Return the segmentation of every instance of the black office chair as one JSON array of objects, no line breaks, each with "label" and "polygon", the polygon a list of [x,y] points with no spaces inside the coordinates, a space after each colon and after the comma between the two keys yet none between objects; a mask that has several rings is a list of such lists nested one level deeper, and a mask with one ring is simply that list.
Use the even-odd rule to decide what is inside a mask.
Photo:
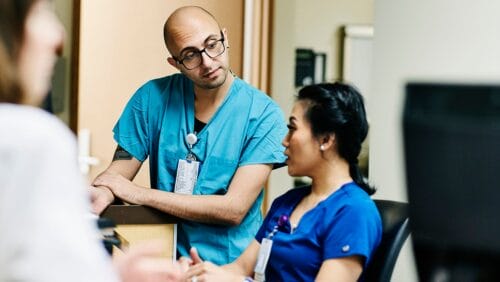
[{"label": "black office chair", "polygon": [[383,228],[382,240],[373,257],[371,262],[366,271],[365,278],[366,281],[370,281],[387,282],[391,281],[393,270],[401,249],[403,245],[410,233],[408,218],[408,204],[400,202],[385,200],[374,200],[381,216]]}]

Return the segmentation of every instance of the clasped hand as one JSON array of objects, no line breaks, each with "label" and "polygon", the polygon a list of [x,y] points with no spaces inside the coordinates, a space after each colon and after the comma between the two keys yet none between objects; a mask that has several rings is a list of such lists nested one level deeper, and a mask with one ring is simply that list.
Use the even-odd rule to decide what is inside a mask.
[{"label": "clasped hand", "polygon": [[139,200],[141,196],[145,191],[145,188],[141,187],[119,174],[110,172],[105,172],[97,177],[90,188],[93,213],[99,214],[109,205],[113,202],[115,196],[126,202],[133,204],[141,204]]},{"label": "clasped hand", "polygon": [[220,282],[226,282],[243,281],[245,276],[234,274],[226,270],[219,266],[207,261],[203,261],[199,256],[197,250],[193,247],[190,251],[190,258],[185,257],[181,257],[178,262],[182,267],[185,271],[184,276],[189,282],[209,282],[213,281]]}]

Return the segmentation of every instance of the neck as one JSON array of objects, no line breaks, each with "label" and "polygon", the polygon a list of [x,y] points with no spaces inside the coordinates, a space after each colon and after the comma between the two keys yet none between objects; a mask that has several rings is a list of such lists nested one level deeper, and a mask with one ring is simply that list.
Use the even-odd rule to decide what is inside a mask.
[{"label": "neck", "polygon": [[320,163],[315,171],[314,175],[311,176],[312,180],[312,185],[311,196],[321,198],[325,198],[337,190],[345,184],[354,181],[350,175],[349,170],[349,165],[347,161],[336,156],[333,160],[325,160]]},{"label": "neck", "polygon": [[234,80],[234,77],[228,73],[227,77],[224,83],[219,87],[212,89],[207,89],[195,87],[195,117],[202,122],[207,123],[211,118],[221,104],[228,92],[231,85]]}]

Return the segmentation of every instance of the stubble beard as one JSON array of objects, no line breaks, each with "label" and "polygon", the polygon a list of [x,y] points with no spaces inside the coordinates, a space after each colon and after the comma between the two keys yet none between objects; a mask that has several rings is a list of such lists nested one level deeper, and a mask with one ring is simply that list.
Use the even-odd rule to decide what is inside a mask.
[{"label": "stubble beard", "polygon": [[228,70],[224,68],[222,68],[222,70],[223,74],[216,78],[216,80],[209,82],[202,82],[197,86],[204,89],[215,89],[221,87],[225,82],[227,78],[228,72]]}]

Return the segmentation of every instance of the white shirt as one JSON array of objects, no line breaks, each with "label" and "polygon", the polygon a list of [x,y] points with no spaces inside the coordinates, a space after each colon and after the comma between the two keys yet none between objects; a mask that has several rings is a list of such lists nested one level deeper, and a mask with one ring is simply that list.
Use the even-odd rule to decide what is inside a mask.
[{"label": "white shirt", "polygon": [[90,217],[90,201],[85,182],[78,169],[76,141],[73,135],[62,122],[41,110],[32,107],[6,104],[0,104],[0,281],[78,281],[87,282],[104,281],[109,282],[118,280],[112,268],[111,261],[102,246],[94,219]]}]

